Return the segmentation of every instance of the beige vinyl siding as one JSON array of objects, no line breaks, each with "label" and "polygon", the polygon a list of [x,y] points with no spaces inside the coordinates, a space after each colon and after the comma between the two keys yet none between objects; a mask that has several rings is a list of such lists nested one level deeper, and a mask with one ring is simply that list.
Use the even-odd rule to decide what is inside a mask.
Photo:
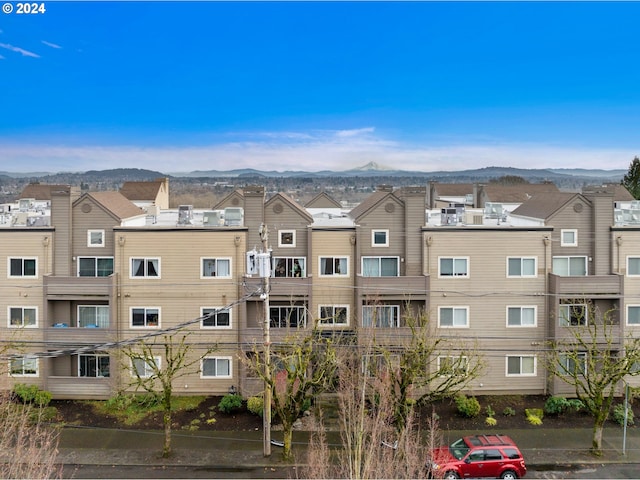
[{"label": "beige vinyl siding", "polygon": [[[591,257],[593,254],[593,247],[592,206],[578,195],[562,209],[555,213],[552,217],[547,220],[547,224],[555,227],[551,237],[552,256],[580,256]],[[578,246],[561,246],[561,238],[562,230],[577,229]],[[594,275],[593,262],[587,262],[587,271],[588,275]],[[578,213],[573,208],[578,205],[583,209]]]},{"label": "beige vinyl siding", "polygon": [[[547,323],[546,298],[545,265],[550,260],[545,257],[544,236],[550,234],[548,229],[531,230],[467,228],[450,229],[430,229],[425,232],[428,246],[427,271],[431,272],[430,280],[431,292],[429,313],[433,322],[438,325],[438,307],[468,307],[468,328],[438,328],[438,334],[476,342],[478,350],[488,360],[488,367],[478,382],[495,389],[505,385],[505,354],[513,352],[528,352],[544,343]],[[537,257],[537,278],[507,278],[507,261],[508,257]],[[507,306],[535,306],[537,311],[536,327],[507,327]],[[440,257],[467,257],[469,278],[438,278]],[[543,391],[544,375],[538,362],[538,375],[534,377],[517,377],[517,383],[523,391]],[[511,346],[503,354],[506,345]]]},{"label": "beige vinyl siding", "polygon": [[[308,244],[308,226],[311,220],[302,216],[298,210],[290,206],[287,202],[277,199],[265,209],[265,222],[269,229],[269,244],[272,249],[272,257],[276,257],[307,256]],[[281,230],[288,231],[295,230],[295,247],[279,247],[279,234]],[[276,204],[282,206],[282,213],[276,213],[280,208],[275,208]]]},{"label": "beige vinyl siding", "polygon": [[[353,229],[337,230],[328,230],[314,229],[312,233],[314,250],[311,255],[314,271],[312,301],[309,307],[312,315],[317,318],[319,305],[347,305],[349,309],[349,327],[353,329],[355,320],[353,278],[354,280],[354,247],[351,240],[355,233]],[[320,257],[343,257],[348,257],[348,276],[319,276],[318,268]],[[332,328],[325,325],[323,328]]]},{"label": "beige vinyl siding", "polygon": [[[113,216],[109,214],[99,205],[89,197],[85,197],[83,201],[73,207],[73,234],[72,249],[74,257],[105,257],[114,256],[115,242],[113,231],[113,227],[120,224]],[[88,230],[104,230],[105,234],[105,243],[104,247],[88,247],[87,234]],[[86,204],[92,205],[90,212],[85,213],[81,207]],[[77,276],[77,259],[73,264],[72,276]]]}]

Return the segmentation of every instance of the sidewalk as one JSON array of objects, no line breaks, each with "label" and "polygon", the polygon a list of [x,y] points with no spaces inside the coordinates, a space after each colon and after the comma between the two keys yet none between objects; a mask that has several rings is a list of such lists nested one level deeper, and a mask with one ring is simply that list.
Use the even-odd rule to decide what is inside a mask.
[{"label": "sidewalk", "polygon": [[[63,464],[98,465],[155,465],[178,466],[205,466],[223,468],[240,468],[251,465],[268,467],[282,465],[280,447],[271,446],[272,452],[270,458],[263,455],[262,431],[242,432],[196,432],[174,431],[172,437],[172,446],[174,453],[170,459],[161,459],[160,454],[164,437],[162,432],[111,429],[65,428],[61,434],[59,460]],[[596,457],[590,454],[592,430],[587,428],[567,429],[546,429],[544,428],[494,431],[511,436],[520,448],[529,468],[569,467],[573,465],[616,463],[640,463],[640,428],[627,428],[625,451],[623,456],[623,428],[610,426],[604,430],[603,441],[604,456]],[[296,431],[294,435],[294,453],[302,451],[308,443],[309,433]],[[442,436],[446,444],[464,435],[478,433],[477,431],[445,431]],[[328,437],[328,442],[337,444],[340,440],[336,434]],[[275,431],[272,438],[279,439]]]}]

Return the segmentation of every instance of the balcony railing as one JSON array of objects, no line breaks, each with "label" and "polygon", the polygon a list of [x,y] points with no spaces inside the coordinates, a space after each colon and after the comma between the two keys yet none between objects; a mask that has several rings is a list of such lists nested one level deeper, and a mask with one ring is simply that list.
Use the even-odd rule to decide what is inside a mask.
[{"label": "balcony railing", "polygon": [[408,276],[386,277],[367,277],[359,275],[356,278],[356,286],[361,297],[373,295],[384,298],[405,300],[409,299],[420,300],[426,300],[428,295],[429,285],[429,276]]},{"label": "balcony railing", "polygon": [[52,393],[53,397],[57,399],[107,399],[112,395],[113,379],[106,377],[83,377],[61,376],[51,376],[46,378],[46,390]]},{"label": "balcony railing", "polygon": [[104,343],[114,341],[116,332],[111,328],[65,327],[66,323],[60,322],[54,326],[43,328],[45,340],[50,344],[71,345]]},{"label": "balcony railing", "polygon": [[49,275],[44,277],[44,292],[48,300],[63,299],[69,299],[77,296],[84,299],[97,298],[103,298],[110,295],[115,292],[116,278],[116,274],[106,277],[83,277],[61,276],[53,276]]},{"label": "balcony railing", "polygon": [[553,274],[549,274],[549,293],[556,294],[570,295],[578,297],[582,296],[586,297],[603,296],[620,296],[624,290],[624,276],[615,274],[611,275],[573,276],[561,276]]}]

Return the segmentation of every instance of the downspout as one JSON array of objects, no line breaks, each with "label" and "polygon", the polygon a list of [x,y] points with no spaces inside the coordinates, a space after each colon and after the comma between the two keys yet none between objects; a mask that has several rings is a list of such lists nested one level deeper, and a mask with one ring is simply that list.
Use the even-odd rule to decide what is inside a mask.
[{"label": "downspout", "polygon": [[[550,312],[550,303],[553,301],[549,291],[549,251],[551,243],[551,238],[547,235],[543,236],[544,250],[544,287],[545,303],[544,301],[545,308],[544,317],[547,318],[547,333],[545,333],[545,337],[550,336],[554,329],[551,325],[552,320]],[[553,381],[553,377],[550,377],[548,372],[546,372],[546,379],[544,383],[544,395],[548,395],[549,382]]]}]

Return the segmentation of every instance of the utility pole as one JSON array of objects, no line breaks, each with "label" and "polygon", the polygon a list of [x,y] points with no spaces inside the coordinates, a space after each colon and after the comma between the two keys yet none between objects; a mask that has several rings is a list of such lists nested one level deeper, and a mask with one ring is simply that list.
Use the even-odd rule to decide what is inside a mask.
[{"label": "utility pole", "polygon": [[271,380],[270,337],[270,319],[269,292],[270,286],[269,282],[270,272],[270,254],[268,244],[268,227],[263,223],[260,227],[259,232],[262,243],[262,252],[259,256],[260,274],[262,278],[262,292],[261,297],[264,303],[263,345],[265,377],[264,388],[263,433],[263,454],[266,458],[271,455],[271,411],[272,391],[270,382]]}]

